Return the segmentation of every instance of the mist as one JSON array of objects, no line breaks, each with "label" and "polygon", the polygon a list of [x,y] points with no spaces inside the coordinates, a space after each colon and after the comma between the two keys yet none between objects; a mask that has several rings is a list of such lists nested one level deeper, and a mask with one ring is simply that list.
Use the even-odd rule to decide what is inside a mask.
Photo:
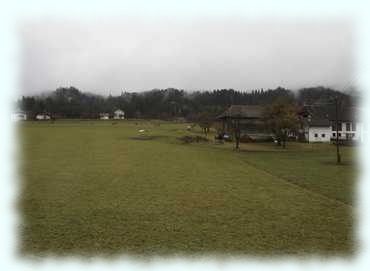
[{"label": "mist", "polygon": [[143,91],[152,89],[173,87],[190,91],[229,88],[244,91],[259,88],[275,88],[279,86],[291,89],[320,85],[340,90],[350,82],[353,75],[353,33],[351,24],[346,21],[325,21],[321,22],[268,20],[252,21],[238,18],[206,19],[193,21],[172,19],[150,20],[127,18],[120,21],[104,21],[42,20],[25,23],[20,27],[21,53],[21,93],[27,95],[50,91],[62,86],[74,86],[84,91],[104,95],[115,95],[125,91]]}]

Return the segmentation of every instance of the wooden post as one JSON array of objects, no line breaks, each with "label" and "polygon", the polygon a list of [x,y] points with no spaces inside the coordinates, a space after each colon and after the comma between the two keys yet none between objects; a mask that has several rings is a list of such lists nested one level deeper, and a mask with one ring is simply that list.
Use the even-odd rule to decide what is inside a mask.
[{"label": "wooden post", "polygon": [[239,149],[240,137],[240,123],[239,119],[236,119],[235,122],[235,139],[236,147],[237,151]]},{"label": "wooden post", "polygon": [[338,97],[336,97],[335,100],[336,119],[336,144],[337,160],[337,164],[340,164],[341,162],[341,157],[339,147],[339,136],[338,131],[339,133],[339,124],[338,107]]}]

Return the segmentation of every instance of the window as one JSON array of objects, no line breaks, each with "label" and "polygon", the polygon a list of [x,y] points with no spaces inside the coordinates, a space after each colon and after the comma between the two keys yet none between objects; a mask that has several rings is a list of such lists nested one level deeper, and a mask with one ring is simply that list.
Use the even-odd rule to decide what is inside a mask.
[{"label": "window", "polygon": [[346,123],[346,131],[350,131],[351,129],[351,123]]},{"label": "window", "polygon": [[321,137],[325,138],[326,135],[325,134],[321,134]]},{"label": "window", "polygon": [[352,131],[356,131],[356,124],[354,121],[352,124]]},{"label": "window", "polygon": [[347,133],[346,135],[346,139],[350,139],[354,138],[354,135],[356,134],[352,133]]},{"label": "window", "polygon": [[341,137],[341,133],[338,133],[338,137]]},{"label": "window", "polygon": [[316,134],[315,132],[314,137],[317,138],[318,136],[317,132]]},{"label": "window", "polygon": [[335,137],[336,135],[336,133],[333,133],[332,136]]},{"label": "window", "polygon": [[[336,131],[336,123],[337,122],[333,121],[332,126],[332,131]],[[340,122],[338,122],[338,131],[342,131],[342,123]]]}]

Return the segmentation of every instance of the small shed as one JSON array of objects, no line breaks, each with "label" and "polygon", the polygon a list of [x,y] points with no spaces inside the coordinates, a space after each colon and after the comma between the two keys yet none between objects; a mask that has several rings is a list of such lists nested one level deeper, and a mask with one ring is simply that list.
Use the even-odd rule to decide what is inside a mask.
[{"label": "small shed", "polygon": [[119,109],[115,111],[114,112],[114,117],[112,118],[117,119],[124,119],[125,117],[125,112],[123,110]]}]

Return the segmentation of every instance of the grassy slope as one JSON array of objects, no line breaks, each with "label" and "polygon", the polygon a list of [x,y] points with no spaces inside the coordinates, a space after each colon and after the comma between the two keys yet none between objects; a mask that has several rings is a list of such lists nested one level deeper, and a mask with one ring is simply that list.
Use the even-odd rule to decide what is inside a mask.
[{"label": "grassy slope", "polygon": [[[92,255],[96,254],[135,253],[186,253],[211,252],[260,254],[311,253],[326,253],[347,252],[353,248],[351,207],[347,203],[353,168],[320,164],[317,170],[306,171],[305,162],[316,166],[321,153],[311,150],[309,155],[301,155],[298,151],[276,152],[251,151],[252,145],[243,147],[247,152],[234,153],[229,144],[222,146],[203,144],[182,145],[175,138],[186,133],[184,124],[163,124],[159,126],[148,123],[123,122],[113,126],[110,122],[82,122],[36,123],[24,124],[21,130],[25,161],[23,167],[24,183],[20,206],[24,218],[22,241],[24,251],[35,253],[76,253]],[[152,140],[142,141],[130,139],[142,128],[149,130],[151,135],[159,137]],[[343,188],[329,188],[335,183],[331,171],[342,171]],[[288,177],[301,186],[293,185],[286,181]],[[262,149],[274,150],[273,147],[262,145]],[[329,173],[317,173],[323,170]],[[316,176],[314,181],[309,176]]]},{"label": "grassy slope", "polygon": [[239,158],[246,162],[250,165],[279,177],[285,180],[333,199],[343,202],[343,203],[353,205],[354,201],[354,183],[357,178],[357,172],[355,163],[356,159],[355,147],[341,147],[340,149],[343,160],[340,166],[336,165],[336,151],[334,145],[317,143],[315,144],[289,143],[285,151],[280,147],[271,146],[270,144],[244,144]]}]

